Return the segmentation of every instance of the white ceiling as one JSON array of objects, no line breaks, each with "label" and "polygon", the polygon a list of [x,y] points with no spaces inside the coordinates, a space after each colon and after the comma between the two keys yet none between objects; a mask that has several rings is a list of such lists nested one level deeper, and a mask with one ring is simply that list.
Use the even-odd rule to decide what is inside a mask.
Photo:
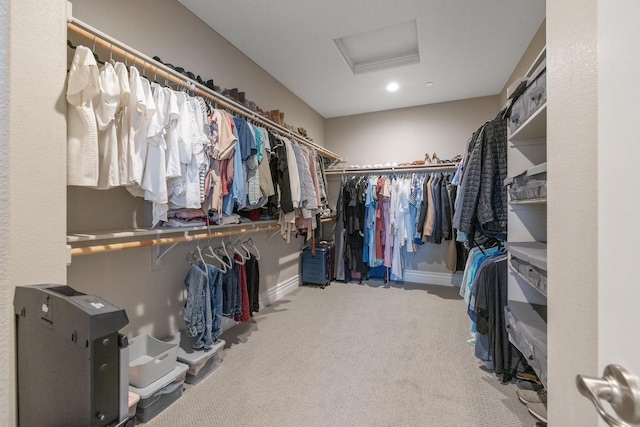
[{"label": "white ceiling", "polygon": [[[383,1],[359,0],[270,0],[266,1],[178,0],[185,6],[308,104],[326,118],[498,94],[502,89],[544,18],[546,0],[405,0]],[[333,40],[413,20],[417,21],[420,63],[354,75]],[[391,80],[401,85],[398,91],[389,94],[385,88]]]}]

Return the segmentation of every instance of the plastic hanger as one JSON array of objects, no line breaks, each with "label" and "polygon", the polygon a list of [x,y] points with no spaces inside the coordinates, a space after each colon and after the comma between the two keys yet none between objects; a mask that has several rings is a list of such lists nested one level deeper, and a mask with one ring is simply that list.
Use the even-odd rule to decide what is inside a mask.
[{"label": "plastic hanger", "polygon": [[210,245],[204,248],[203,255],[205,256],[216,259],[220,264],[220,271],[225,274],[228,270],[228,266],[229,267],[219,255],[214,252],[213,248]]},{"label": "plastic hanger", "polygon": [[192,251],[193,256],[191,257],[197,262],[193,264],[196,265],[196,263],[202,262],[202,263],[204,267],[205,274],[209,275],[208,274],[208,270],[207,263],[205,262],[199,240],[198,239],[196,250]]},{"label": "plastic hanger", "polygon": [[[260,254],[258,249],[257,246],[255,246],[253,241],[252,238],[250,238],[245,242],[244,242],[243,247],[247,248],[244,245],[245,244],[249,245],[248,249],[247,249],[249,253],[251,253],[255,256],[256,260],[259,260],[260,258]],[[255,252],[251,252],[251,248],[255,250]]]},{"label": "plastic hanger", "polygon": [[248,249],[240,239],[236,240],[236,244],[240,244],[240,249],[241,247],[242,251],[239,249],[234,249],[235,253],[239,254],[243,259],[245,264],[251,257],[251,253]]},{"label": "plastic hanger", "polygon": [[251,258],[252,254],[250,250],[245,244],[244,242],[240,242],[241,247],[246,253],[246,258],[247,260]]},{"label": "plastic hanger", "polygon": [[245,265],[246,260],[241,252],[237,250],[234,244],[229,240],[227,243],[230,247],[231,253],[239,255],[240,259],[236,259],[234,256],[233,258],[235,262],[241,265]]},{"label": "plastic hanger", "polygon": [[[228,252],[226,246],[225,247],[224,242],[225,241],[221,242],[221,246],[219,246],[213,249],[213,253],[214,251],[223,261],[227,269],[232,269],[233,265],[231,260],[233,259]],[[229,263],[225,262],[224,261],[225,258],[229,260]]]}]

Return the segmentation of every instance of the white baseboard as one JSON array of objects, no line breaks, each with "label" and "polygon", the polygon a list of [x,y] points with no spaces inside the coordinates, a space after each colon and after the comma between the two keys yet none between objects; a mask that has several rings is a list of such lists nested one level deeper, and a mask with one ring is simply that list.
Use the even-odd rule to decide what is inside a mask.
[{"label": "white baseboard", "polygon": [[462,282],[463,273],[459,272],[453,273],[443,273],[413,270],[404,270],[404,281],[412,283],[459,287]]},{"label": "white baseboard", "polygon": [[260,310],[270,305],[283,298],[288,294],[298,288],[300,283],[300,279],[299,274],[291,278],[279,283],[274,287],[268,289],[267,292],[261,293],[259,297],[259,302]]}]

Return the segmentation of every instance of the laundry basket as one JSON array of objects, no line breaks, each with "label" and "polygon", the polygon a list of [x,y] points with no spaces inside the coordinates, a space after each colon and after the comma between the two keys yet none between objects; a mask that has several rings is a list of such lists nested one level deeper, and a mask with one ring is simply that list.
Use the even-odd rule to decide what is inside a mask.
[{"label": "laundry basket", "polygon": [[173,343],[168,343],[157,339],[147,334],[144,334],[129,340],[129,384],[138,388],[143,388],[169,373],[175,368],[177,360],[178,345]]}]

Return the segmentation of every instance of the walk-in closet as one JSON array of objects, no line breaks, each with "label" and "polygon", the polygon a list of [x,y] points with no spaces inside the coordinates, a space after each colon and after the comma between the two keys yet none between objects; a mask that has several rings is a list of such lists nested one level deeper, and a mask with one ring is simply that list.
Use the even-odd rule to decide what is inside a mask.
[{"label": "walk-in closet", "polygon": [[0,418],[6,426],[298,426],[630,426],[640,423],[640,351],[631,326],[640,292],[635,285],[633,193],[638,146],[632,124],[640,114],[633,74],[640,66],[639,6],[633,1],[522,0],[370,3],[363,1],[249,3],[185,0],[51,0],[10,0],[0,7],[0,212],[5,221],[0,229],[0,312],[3,316]]}]

